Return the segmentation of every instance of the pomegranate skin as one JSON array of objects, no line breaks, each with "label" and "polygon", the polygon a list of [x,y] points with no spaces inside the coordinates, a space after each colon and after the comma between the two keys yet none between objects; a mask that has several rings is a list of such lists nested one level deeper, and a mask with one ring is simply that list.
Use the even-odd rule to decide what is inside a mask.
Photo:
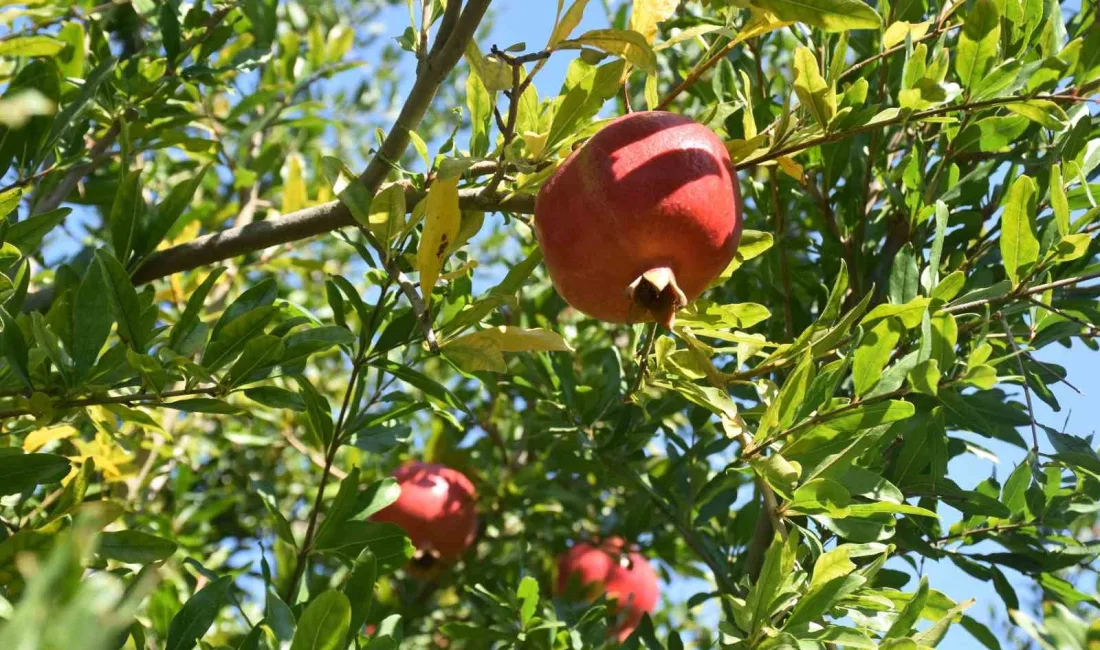
[{"label": "pomegranate skin", "polygon": [[418,462],[411,462],[400,467],[393,475],[401,487],[401,494],[395,502],[372,516],[373,520],[396,524],[408,534],[413,544],[419,551],[438,556],[441,561],[455,561],[473,542],[477,534],[476,490],[471,481],[459,471],[442,465]]},{"label": "pomegranate skin", "polygon": [[[657,319],[670,326],[674,310],[697,298],[731,261],[740,241],[743,217],[739,186],[724,144],[711,130],[685,116],[664,112],[651,111],[628,114],[609,123],[566,159],[543,185],[536,199],[534,226],[554,286],[565,301],[585,314],[607,322],[626,323]],[[664,268],[672,270],[675,305],[647,304],[631,287],[646,272]]]},{"label": "pomegranate skin", "polygon": [[655,610],[659,596],[659,586],[656,572],[646,558],[637,552],[631,552],[624,558],[624,542],[618,538],[611,538],[596,546],[586,543],[578,543],[558,557],[558,571],[556,590],[559,595],[564,594],[571,580],[577,580],[593,597],[605,592],[609,599],[617,600],[620,616],[620,622],[616,632],[618,640],[622,642],[632,633],[647,612],[651,613]]}]

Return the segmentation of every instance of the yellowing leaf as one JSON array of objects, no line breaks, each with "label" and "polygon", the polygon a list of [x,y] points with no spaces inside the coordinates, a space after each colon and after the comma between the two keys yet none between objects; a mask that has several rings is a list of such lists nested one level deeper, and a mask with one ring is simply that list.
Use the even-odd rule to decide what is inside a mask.
[{"label": "yellowing leaf", "polygon": [[65,425],[39,429],[27,435],[23,442],[23,450],[27,453],[32,453],[38,450],[50,442],[75,436],[78,432],[75,428]]},{"label": "yellowing leaf", "polygon": [[539,134],[534,132],[528,131],[520,134],[528,150],[535,159],[539,158],[544,150],[546,144],[548,133]]},{"label": "yellowing leaf", "polygon": [[612,29],[598,29],[586,32],[574,40],[562,41],[555,46],[556,49],[578,48],[582,46],[589,46],[620,57],[648,74],[657,74],[657,62],[656,55],[644,37],[636,31]]},{"label": "yellowing leaf", "polygon": [[469,372],[485,370],[496,372],[504,372],[508,369],[502,353],[544,351],[573,351],[568,343],[556,332],[540,328],[530,329],[507,326],[500,326],[462,336],[443,345],[443,349],[448,356],[460,366]]},{"label": "yellowing leaf", "polygon": [[308,199],[306,183],[303,174],[303,160],[300,154],[292,153],[287,158],[282,170],[282,176],[284,184],[282,195],[282,205],[281,210],[285,214],[297,211],[306,207]]},{"label": "yellowing leaf", "polygon": [[558,43],[568,37],[580,22],[589,0],[575,0],[573,3],[557,23],[548,41],[546,49],[551,49]]},{"label": "yellowing leaf", "polygon": [[791,177],[800,182],[803,180],[803,167],[790,156],[780,156],[776,162],[782,171]]},{"label": "yellowing leaf", "polygon": [[658,23],[666,20],[673,16],[679,4],[679,0],[634,0],[629,28],[641,34],[648,43],[654,43],[658,30]]},{"label": "yellowing leaf", "polygon": [[461,222],[457,185],[459,178],[446,180],[438,180],[431,185],[426,198],[425,224],[417,252],[417,266],[420,273],[420,284],[426,303],[437,281],[449,247],[458,236]]},{"label": "yellowing leaf", "polygon": [[786,21],[799,22],[831,32],[835,32],[856,29],[878,29],[883,21],[877,12],[861,0],[754,0],[753,5],[770,12],[780,19]]},{"label": "yellowing leaf", "polygon": [[374,197],[370,205],[370,210],[368,220],[368,226],[378,239],[384,243],[389,241],[400,226],[406,212],[406,200],[404,191],[401,186],[395,184],[386,187]]},{"label": "yellowing leaf", "polygon": [[904,42],[908,34],[915,41],[926,35],[932,21],[927,21],[919,23],[912,23],[905,21],[896,21],[887,28],[882,39],[882,45],[883,49],[889,49]]}]

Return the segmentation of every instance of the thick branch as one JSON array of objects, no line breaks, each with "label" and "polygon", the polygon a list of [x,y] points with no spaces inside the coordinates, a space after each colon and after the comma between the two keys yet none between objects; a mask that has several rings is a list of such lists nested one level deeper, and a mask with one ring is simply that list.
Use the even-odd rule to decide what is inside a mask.
[{"label": "thick branch", "polygon": [[459,60],[488,7],[491,0],[470,0],[458,18],[443,44],[433,46],[433,54],[427,59],[394,124],[382,145],[359,178],[370,195],[375,195],[394,163],[400,159],[410,143],[410,132],[418,127],[443,81]]},{"label": "thick branch", "polygon": [[[339,228],[357,225],[348,210],[340,201],[332,201],[275,218],[246,224],[207,235],[155,253],[136,271],[132,279],[138,285],[177,273],[197,268],[270,247],[310,238]],[[534,211],[534,196],[518,195],[500,200],[482,195],[479,189],[460,190],[460,205],[464,209],[513,212],[531,215]],[[47,309],[53,297],[52,287],[31,294],[26,298],[25,309],[29,311]],[[405,187],[406,201],[410,209],[424,197],[424,193],[416,189],[410,183],[401,183]]]}]

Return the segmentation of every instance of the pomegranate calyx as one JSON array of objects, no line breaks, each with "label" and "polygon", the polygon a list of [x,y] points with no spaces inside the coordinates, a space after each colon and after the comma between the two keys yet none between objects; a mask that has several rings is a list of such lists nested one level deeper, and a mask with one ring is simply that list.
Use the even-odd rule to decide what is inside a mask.
[{"label": "pomegranate calyx", "polygon": [[634,304],[648,312],[656,321],[667,328],[672,329],[676,310],[686,305],[688,301],[685,294],[678,285],[672,269],[665,267],[657,267],[644,273],[633,281],[629,286],[629,295]]}]

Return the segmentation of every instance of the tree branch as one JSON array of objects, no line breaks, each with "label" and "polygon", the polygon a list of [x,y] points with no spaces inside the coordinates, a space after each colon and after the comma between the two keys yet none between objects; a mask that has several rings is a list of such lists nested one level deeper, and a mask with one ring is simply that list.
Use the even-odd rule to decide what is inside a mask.
[{"label": "tree branch", "polygon": [[[310,238],[341,228],[357,225],[350,212],[340,201],[332,201],[271,219],[250,223],[203,236],[153,254],[137,269],[132,278],[135,285],[145,284],[154,280],[270,247]],[[515,195],[501,199],[486,196],[477,188],[460,190],[460,206],[464,209],[534,214],[534,196]],[[53,299],[52,287],[29,294],[23,307],[28,311],[45,310]],[[426,195],[406,181],[402,181],[406,196],[406,202],[410,210]]]}]

